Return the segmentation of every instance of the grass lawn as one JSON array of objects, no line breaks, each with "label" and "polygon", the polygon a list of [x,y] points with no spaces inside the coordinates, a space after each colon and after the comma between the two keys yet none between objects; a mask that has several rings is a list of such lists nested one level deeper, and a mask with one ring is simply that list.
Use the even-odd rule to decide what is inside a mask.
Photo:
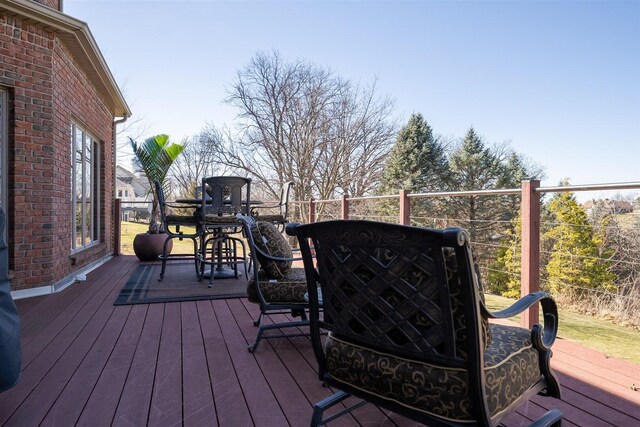
[{"label": "grass lawn", "polygon": [[[590,316],[559,308],[559,337],[602,352],[609,356],[626,360],[640,365],[640,354],[639,350],[640,338],[640,331],[631,328],[627,328]],[[515,301],[500,296],[485,294],[487,307],[492,311],[496,311],[506,308]],[[513,319],[519,321],[519,316]]]},{"label": "grass lawn", "polygon": [[[133,249],[133,240],[136,235],[148,231],[148,224],[144,223],[126,222],[121,222],[121,254],[126,255],[135,255]],[[185,239],[181,241],[177,239],[173,239],[173,253],[191,253],[193,250],[193,244],[191,239]],[[181,227],[188,233],[192,233],[194,229],[187,227]]]}]

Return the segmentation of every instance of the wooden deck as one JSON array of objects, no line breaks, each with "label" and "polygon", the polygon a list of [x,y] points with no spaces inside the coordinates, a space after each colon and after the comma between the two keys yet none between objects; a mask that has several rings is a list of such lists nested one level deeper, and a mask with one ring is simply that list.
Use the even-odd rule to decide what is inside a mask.
[{"label": "wooden deck", "polygon": [[[19,385],[0,395],[0,426],[99,426],[103,425],[156,426],[305,426],[309,424],[313,404],[331,393],[318,382],[311,347],[307,337],[264,341],[253,355],[247,351],[247,344],[256,336],[252,321],[258,308],[244,299],[219,300],[115,307],[112,302],[138,262],[132,257],[121,256],[114,259],[90,274],[87,281],[76,284],[61,293],[18,302],[22,323],[23,371]],[[565,415],[565,426],[640,426],[640,391],[632,391],[633,385],[640,388],[640,367],[558,339],[555,345],[553,364],[562,381],[563,402],[538,396],[504,421],[507,426],[525,425],[548,407],[559,407]],[[405,426],[415,424],[397,415],[383,412],[371,405],[364,406],[330,425]]]}]

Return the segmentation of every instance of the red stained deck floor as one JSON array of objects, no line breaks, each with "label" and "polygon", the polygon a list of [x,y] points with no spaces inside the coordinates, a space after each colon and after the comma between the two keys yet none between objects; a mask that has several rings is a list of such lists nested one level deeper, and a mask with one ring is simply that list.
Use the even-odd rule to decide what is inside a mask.
[{"label": "red stained deck floor", "polygon": [[[18,301],[22,322],[23,373],[19,385],[0,395],[0,425],[13,426],[125,426],[305,426],[309,424],[313,404],[331,393],[318,382],[310,341],[305,337],[264,341],[253,355],[247,351],[247,345],[256,336],[252,320],[258,308],[244,299],[237,299],[113,307],[113,301],[137,264],[135,257],[122,256],[115,258],[88,275],[88,279],[54,295]],[[561,380],[563,400],[536,397],[505,420],[505,426],[525,425],[550,407],[560,407],[567,426],[640,426],[640,391],[631,390],[640,386],[640,366],[607,357],[600,353],[559,339],[554,346],[553,365]],[[405,426],[416,424],[397,415],[384,412],[371,405],[365,406],[329,425]]]}]

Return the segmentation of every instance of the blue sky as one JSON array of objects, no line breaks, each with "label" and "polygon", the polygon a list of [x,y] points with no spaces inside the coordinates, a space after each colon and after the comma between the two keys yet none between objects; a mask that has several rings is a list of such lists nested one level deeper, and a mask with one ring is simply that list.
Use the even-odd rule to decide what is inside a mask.
[{"label": "blue sky", "polygon": [[287,61],[302,58],[356,82],[370,83],[377,78],[378,92],[396,99],[394,114],[404,123],[412,112],[421,112],[437,134],[461,138],[471,125],[489,143],[509,141],[512,148],[545,167],[547,176],[542,185],[551,187],[567,176],[573,184],[584,184],[640,181],[640,1],[492,1],[375,1],[249,1],[64,0],[64,12],[87,22],[135,116],[143,119],[149,134],[168,133],[175,141],[197,133],[208,122],[217,126],[232,125],[236,111],[222,102],[237,70],[243,67],[258,51],[278,50]]}]

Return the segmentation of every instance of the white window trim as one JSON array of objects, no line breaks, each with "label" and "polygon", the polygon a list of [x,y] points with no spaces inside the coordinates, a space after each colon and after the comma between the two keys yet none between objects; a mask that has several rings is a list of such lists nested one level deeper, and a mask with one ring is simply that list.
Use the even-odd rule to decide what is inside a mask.
[{"label": "white window trim", "polygon": [[[100,242],[100,232],[101,228],[100,217],[101,208],[100,193],[94,190],[101,188],[101,177],[99,171],[101,159],[100,156],[100,142],[92,134],[88,132],[81,126],[75,123],[71,123],[71,193],[72,197],[71,212],[71,252],[75,253],[97,244]],[[84,186],[87,180],[87,173],[91,174],[89,181],[90,188],[89,190],[90,208],[89,217],[96,224],[87,224],[86,220],[87,216],[85,210],[86,204],[83,203],[81,209],[81,223],[82,243],[78,244],[77,223],[77,190],[76,186],[77,166],[78,166],[75,160],[77,143],[76,137],[79,130],[82,136],[80,143],[82,146],[82,167],[81,175],[82,185]],[[91,171],[87,171],[87,164],[84,160],[86,155],[87,139],[88,137],[92,145]],[[89,242],[86,242],[84,237],[89,234]]]}]

